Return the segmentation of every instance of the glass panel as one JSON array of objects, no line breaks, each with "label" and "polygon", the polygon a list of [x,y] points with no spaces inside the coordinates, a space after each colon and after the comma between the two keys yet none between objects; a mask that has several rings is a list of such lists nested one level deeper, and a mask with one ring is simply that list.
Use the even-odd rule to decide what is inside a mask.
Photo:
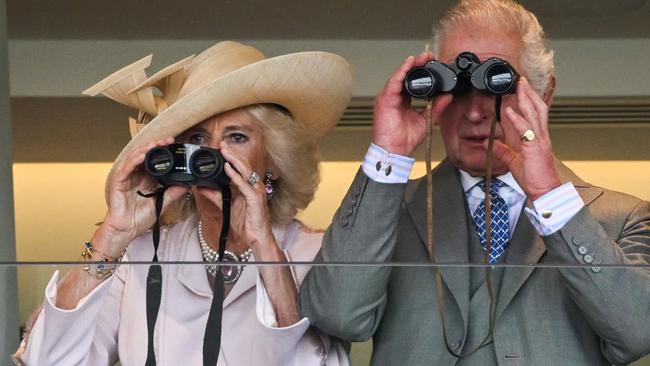
[{"label": "glass panel", "polygon": [[[302,308],[318,326],[336,333],[340,337],[353,337],[357,340],[371,336],[375,327],[376,358],[396,357],[404,364],[423,362],[435,364],[452,357],[444,344],[438,298],[445,304],[444,316],[449,346],[454,350],[467,353],[480,344],[489,331],[489,313],[495,311],[494,343],[488,343],[473,355],[486,364],[498,356],[530,365],[541,363],[560,364],[570,358],[573,364],[597,364],[605,359],[618,362],[636,359],[634,366],[650,365],[650,356],[643,358],[639,352],[650,350],[647,327],[650,266],[601,266],[503,265],[451,265],[354,263],[279,264],[254,262],[247,265],[227,296],[221,352],[227,357],[248,362],[265,346],[264,340],[274,335],[241,330],[249,326],[260,327],[258,317],[280,320],[264,312],[256,312],[256,302],[263,304],[255,290],[257,272],[268,270],[279,271],[289,268],[299,280],[311,271],[301,290]],[[100,330],[119,328],[120,341],[138,344],[121,357],[132,357],[146,351],[140,337],[146,337],[145,279],[150,264],[124,262],[108,281],[110,286],[96,310],[88,310],[102,290],[97,289],[84,302],[89,319],[74,318],[81,310],[74,310],[56,332],[52,326],[50,335],[70,330],[62,339],[73,337],[92,337],[88,323],[96,319]],[[195,351],[184,354],[188,364],[200,359],[201,341],[210,303],[208,281],[204,263],[165,263],[161,263],[164,284],[158,323],[160,337],[176,344],[192,344]],[[6,317],[17,317],[23,327],[33,310],[42,304],[46,287],[54,272],[66,273],[76,266],[71,263],[53,263],[0,264],[1,281],[6,284],[13,270],[18,274],[17,298],[1,300],[18,302],[17,314],[10,313],[12,307],[0,306]],[[352,365],[368,365],[373,348],[372,340],[352,343],[350,357]],[[488,267],[494,300],[492,307],[485,275]],[[441,290],[436,288],[436,269],[441,275]],[[339,349],[336,344],[329,349],[330,358]],[[277,288],[269,286],[266,293],[270,296]],[[325,337],[310,339],[320,345]],[[313,350],[306,353],[315,358]]]}]

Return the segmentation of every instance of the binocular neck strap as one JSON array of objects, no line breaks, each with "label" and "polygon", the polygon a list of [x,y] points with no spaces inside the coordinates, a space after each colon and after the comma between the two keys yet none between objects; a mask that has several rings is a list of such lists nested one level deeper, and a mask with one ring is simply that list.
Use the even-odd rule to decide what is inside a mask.
[{"label": "binocular neck strap", "polygon": [[[147,357],[145,362],[145,366],[156,366],[155,354],[153,340],[154,329],[161,301],[162,277],[162,273],[160,265],[156,264],[152,264],[149,268],[146,283],[146,309],[148,336],[147,351]],[[160,235],[160,217],[162,210],[164,193],[168,187],[161,187],[152,192],[147,194],[137,191],[138,195],[147,198],[155,198],[155,209],[156,219],[153,230],[154,255],[151,262],[158,263],[157,250],[159,245]]]},{"label": "binocular neck strap", "polygon": [[[207,321],[203,343],[203,366],[216,366],[220,350],[222,311],[225,291],[223,273],[217,269],[213,287],[213,297]],[[146,309],[148,336],[146,366],[156,366],[153,335],[161,301],[162,291],[162,271],[160,265],[152,264],[149,268],[146,283]],[[156,219],[153,230],[154,254],[152,260],[153,264],[158,262],[157,251],[160,239],[160,218],[162,210],[164,193],[168,187],[161,187],[152,192],[147,194],[137,191],[138,195],[148,198],[154,198]],[[223,218],[223,223],[219,240],[219,262],[223,261],[230,224],[231,189],[227,186],[222,189],[223,202],[222,206]]]},{"label": "binocular neck strap", "polygon": [[[225,295],[224,280],[223,274],[220,268],[218,268],[214,279],[213,288],[213,296],[203,340],[203,366],[214,366],[217,364],[220,348],[223,303]],[[219,262],[223,261],[230,224],[231,190],[227,184],[222,190],[222,226],[219,241]]]},{"label": "binocular neck strap", "polygon": [[443,337],[447,351],[457,358],[465,358],[475,353],[480,349],[494,342],[494,326],[496,314],[496,304],[492,282],[492,267],[487,265],[491,246],[491,203],[489,189],[492,178],[492,163],[493,157],[492,150],[495,134],[496,124],[500,123],[501,95],[495,95],[495,117],[491,123],[491,127],[486,160],[486,178],[484,204],[486,208],[485,214],[486,228],[486,249],[484,253],[485,275],[489,301],[489,328],[486,335],[479,345],[465,353],[456,351],[450,344],[447,333],[445,311],[444,291],[439,267],[436,265],[435,250],[433,239],[433,194],[431,166],[432,123],[431,118],[431,100],[427,100],[426,112],[425,116],[427,127],[425,150],[426,158],[427,202],[427,246],[429,250],[430,259],[434,266],[436,297],[442,325]]}]

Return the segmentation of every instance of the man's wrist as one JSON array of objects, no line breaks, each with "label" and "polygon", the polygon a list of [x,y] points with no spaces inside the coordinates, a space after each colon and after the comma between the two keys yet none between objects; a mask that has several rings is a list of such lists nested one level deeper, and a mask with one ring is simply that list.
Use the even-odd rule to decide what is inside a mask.
[{"label": "man's wrist", "polygon": [[410,157],[415,149],[410,149],[404,146],[390,144],[388,143],[383,143],[380,141],[373,141],[372,143],[377,146],[380,147],[390,154],[399,155],[405,157]]}]

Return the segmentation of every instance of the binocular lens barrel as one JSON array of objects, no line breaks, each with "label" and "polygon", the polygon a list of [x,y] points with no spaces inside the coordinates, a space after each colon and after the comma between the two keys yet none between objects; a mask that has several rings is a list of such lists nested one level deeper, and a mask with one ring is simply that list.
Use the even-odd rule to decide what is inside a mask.
[{"label": "binocular lens barrel", "polygon": [[197,176],[202,178],[207,177],[219,171],[220,167],[220,161],[216,155],[210,150],[202,149],[198,150],[192,155],[190,165],[190,170]]},{"label": "binocular lens barrel", "polygon": [[472,90],[477,90],[492,95],[499,95],[513,93],[519,76],[512,66],[505,61],[496,57],[491,57],[482,62],[476,55],[470,52],[464,52],[459,54],[454,63],[446,64],[436,60],[427,61],[424,65],[411,68],[407,73],[403,83],[403,92],[412,98],[427,99],[443,93],[451,93],[456,96],[462,96]]},{"label": "binocular lens barrel", "polygon": [[430,71],[422,67],[411,69],[407,75],[404,83],[407,93],[415,97],[424,97],[428,96],[433,90],[435,83],[435,77]]},{"label": "binocular lens barrel", "polygon": [[228,185],[230,181],[224,170],[225,161],[219,150],[192,144],[175,143],[165,146],[154,147],[147,153],[144,163],[145,170],[152,176],[156,177],[159,183],[164,186],[177,185],[193,185],[215,189],[222,189]]},{"label": "binocular lens barrel", "polygon": [[156,176],[161,176],[166,174],[172,169],[173,163],[173,158],[172,154],[168,149],[164,148],[154,148],[149,152],[147,158],[144,160],[146,161],[145,168],[151,175]]},{"label": "binocular lens barrel", "polygon": [[495,94],[502,94],[508,92],[514,88],[515,80],[515,76],[510,68],[503,64],[496,64],[488,69],[485,74],[485,84],[490,91]]}]

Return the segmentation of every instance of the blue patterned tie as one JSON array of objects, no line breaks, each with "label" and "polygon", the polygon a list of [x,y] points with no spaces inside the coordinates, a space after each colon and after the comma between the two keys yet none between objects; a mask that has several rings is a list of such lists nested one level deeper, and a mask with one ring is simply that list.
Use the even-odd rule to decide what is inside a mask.
[{"label": "blue patterned tie", "polygon": [[[491,253],[489,253],[489,264],[498,263],[510,239],[509,232],[508,208],[504,200],[498,193],[499,189],[507,184],[497,179],[491,182],[490,192],[491,200]],[[485,210],[485,205],[483,200],[473,214],[473,218],[478,236],[484,251],[486,250],[486,233]],[[485,181],[483,180],[476,185],[484,192],[485,186]]]}]

